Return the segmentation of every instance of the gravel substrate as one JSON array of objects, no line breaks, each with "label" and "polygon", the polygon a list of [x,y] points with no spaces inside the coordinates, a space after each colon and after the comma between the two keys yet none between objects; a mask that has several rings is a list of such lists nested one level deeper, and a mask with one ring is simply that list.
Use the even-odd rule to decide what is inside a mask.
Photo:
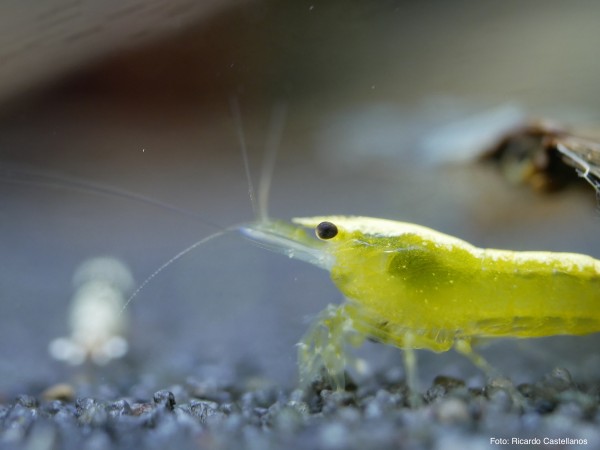
[{"label": "gravel substrate", "polygon": [[467,388],[462,380],[441,376],[423,393],[421,406],[409,407],[404,383],[395,371],[378,374],[369,382],[342,392],[333,392],[321,383],[315,383],[309,391],[285,391],[257,377],[233,380],[214,371],[212,376],[190,378],[184,382],[151,393],[152,382],[133,384],[123,396],[116,387],[104,384],[80,385],[61,384],[48,387],[36,395],[21,395],[0,405],[0,448],[47,449],[160,449],[231,448],[268,449],[277,448],[346,449],[407,448],[472,449],[537,444],[554,448],[598,448],[600,441],[599,384],[577,385],[566,370],[557,368],[537,383],[517,386],[525,401],[520,407],[513,400],[504,380],[495,380],[483,388]]}]

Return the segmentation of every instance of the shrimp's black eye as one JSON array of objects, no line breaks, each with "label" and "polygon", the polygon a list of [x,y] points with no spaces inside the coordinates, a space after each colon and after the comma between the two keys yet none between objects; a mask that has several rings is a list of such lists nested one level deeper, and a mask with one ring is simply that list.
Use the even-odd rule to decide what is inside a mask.
[{"label": "shrimp's black eye", "polygon": [[325,240],[330,239],[334,237],[338,234],[338,229],[336,225],[330,222],[325,221],[316,226],[316,235],[321,239]]}]

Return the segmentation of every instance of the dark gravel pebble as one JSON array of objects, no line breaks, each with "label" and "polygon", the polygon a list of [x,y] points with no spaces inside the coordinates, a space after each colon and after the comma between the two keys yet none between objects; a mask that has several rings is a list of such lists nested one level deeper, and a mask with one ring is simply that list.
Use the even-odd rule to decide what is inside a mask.
[{"label": "dark gravel pebble", "polygon": [[[138,385],[116,398],[96,397],[80,397],[71,402],[44,396],[20,395],[11,402],[0,403],[0,449],[52,450],[59,449],[199,449],[252,449],[307,448],[316,449],[411,448],[489,448],[491,438],[558,438],[585,439],[590,449],[600,446],[599,386],[595,384],[577,385],[565,369],[556,369],[537,382],[518,386],[519,400],[504,380],[495,380],[480,389],[468,388],[463,380],[439,375],[425,392],[422,406],[410,407],[404,384],[398,377],[378,376],[379,386],[340,392],[331,390],[326,385],[317,383],[308,391],[296,390],[286,391],[262,381],[230,380],[226,383],[196,379],[156,391],[144,399],[137,396],[149,388]],[[90,393],[91,387],[73,387],[73,392]],[[569,445],[560,448],[577,448]]]}]

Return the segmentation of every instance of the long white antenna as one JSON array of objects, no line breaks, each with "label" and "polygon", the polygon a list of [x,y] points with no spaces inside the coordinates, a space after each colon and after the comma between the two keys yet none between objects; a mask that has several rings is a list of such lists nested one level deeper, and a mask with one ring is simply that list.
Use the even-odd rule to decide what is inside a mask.
[{"label": "long white antenna", "polygon": [[248,185],[248,192],[254,216],[257,217],[258,212],[255,197],[254,187],[252,181],[245,136],[244,134],[239,103],[236,96],[232,96],[230,99],[230,106],[236,131],[238,137],[247,181]]},{"label": "long white antenna", "polygon": [[105,185],[101,183],[85,180],[69,175],[52,172],[48,170],[41,170],[21,165],[0,163],[0,182],[30,186],[48,187],[58,189],[66,189],[70,191],[81,192],[96,195],[103,195],[111,197],[118,197],[144,203],[185,216],[192,218],[206,225],[216,229],[223,229],[223,227],[206,219],[205,217],[188,210],[180,208],[170,204],[141,194],[116,187]]},{"label": "long white antenna", "polygon": [[171,258],[163,264],[144,280],[134,292],[132,293],[123,306],[119,314],[122,315],[132,301],[145,287],[149,282],[170,265],[199,246],[209,241],[221,236],[226,233],[237,229],[237,227],[231,227],[212,234],[198,241],[184,249]]},{"label": "long white antenna", "polygon": [[263,222],[268,221],[268,211],[270,188],[274,172],[276,157],[280,146],[286,118],[287,108],[284,103],[277,103],[273,109],[269,127],[269,132],[265,147],[265,153],[261,170],[258,189],[258,221]]},{"label": "long white antenna", "polygon": [[[286,117],[286,108],[283,103],[277,104],[274,108],[269,127],[270,129],[265,150],[265,155],[262,168],[258,194],[258,207],[256,203],[255,193],[252,181],[247,149],[242,124],[240,108],[236,97],[230,98],[230,104],[236,131],[238,135],[248,186],[248,191],[254,214],[260,221],[268,221],[268,198],[277,152],[280,144]],[[120,314],[124,312],[132,301],[145,287],[149,282],[170,265],[199,246],[228,232],[239,229],[239,224],[214,233],[202,239],[182,250],[163,264],[144,280],[130,296],[122,307]],[[131,196],[128,192],[126,196]]]}]

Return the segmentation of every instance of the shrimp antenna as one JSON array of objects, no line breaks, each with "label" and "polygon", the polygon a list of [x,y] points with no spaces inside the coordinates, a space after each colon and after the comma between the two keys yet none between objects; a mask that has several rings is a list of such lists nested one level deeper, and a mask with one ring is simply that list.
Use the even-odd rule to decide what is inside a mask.
[{"label": "shrimp antenna", "polygon": [[[258,207],[257,207],[254,187],[252,182],[245,136],[244,135],[239,104],[236,97],[231,97],[230,105],[236,130],[238,135],[248,186],[248,190],[254,214],[261,221],[268,219],[267,209],[269,192],[277,152],[280,144],[286,117],[286,107],[282,102],[274,107],[269,127],[270,131],[265,147],[265,157],[262,168],[258,194]],[[184,249],[168,260],[147,277],[130,296],[122,307],[120,314],[124,312],[135,297],[158,275],[169,266],[196,248],[231,231],[238,230],[240,226],[232,226],[228,228],[212,234],[198,241]]]},{"label": "shrimp antenna", "polygon": [[254,186],[252,181],[245,136],[244,134],[239,103],[236,96],[232,96],[230,99],[230,107],[233,118],[234,124],[239,141],[239,146],[243,161],[248,187],[248,192],[254,216],[257,217],[257,209]]},{"label": "shrimp antenna", "polygon": [[274,172],[276,157],[281,143],[287,112],[287,106],[281,102],[276,104],[273,110],[269,126],[269,134],[265,146],[265,153],[262,166],[258,189],[258,218],[260,222],[264,222],[268,221],[268,211],[270,188]]},{"label": "shrimp antenna", "polygon": [[31,186],[51,187],[57,189],[67,189],[77,192],[90,193],[96,195],[102,195],[112,197],[118,197],[144,203],[188,217],[192,218],[206,225],[222,231],[223,227],[208,220],[204,217],[191,211],[179,208],[170,204],[140,194],[116,187],[108,186],[103,184],[81,179],[71,176],[52,172],[45,170],[38,170],[24,166],[3,163],[0,167],[0,181],[5,183],[20,184]]},{"label": "shrimp antenna", "polygon": [[222,230],[205,237],[182,250],[159,267],[145,279],[129,297],[121,309],[119,315],[122,315],[134,298],[159,274],[170,265],[184,256],[196,248],[210,241],[236,229],[236,227],[229,227],[229,228]]}]

